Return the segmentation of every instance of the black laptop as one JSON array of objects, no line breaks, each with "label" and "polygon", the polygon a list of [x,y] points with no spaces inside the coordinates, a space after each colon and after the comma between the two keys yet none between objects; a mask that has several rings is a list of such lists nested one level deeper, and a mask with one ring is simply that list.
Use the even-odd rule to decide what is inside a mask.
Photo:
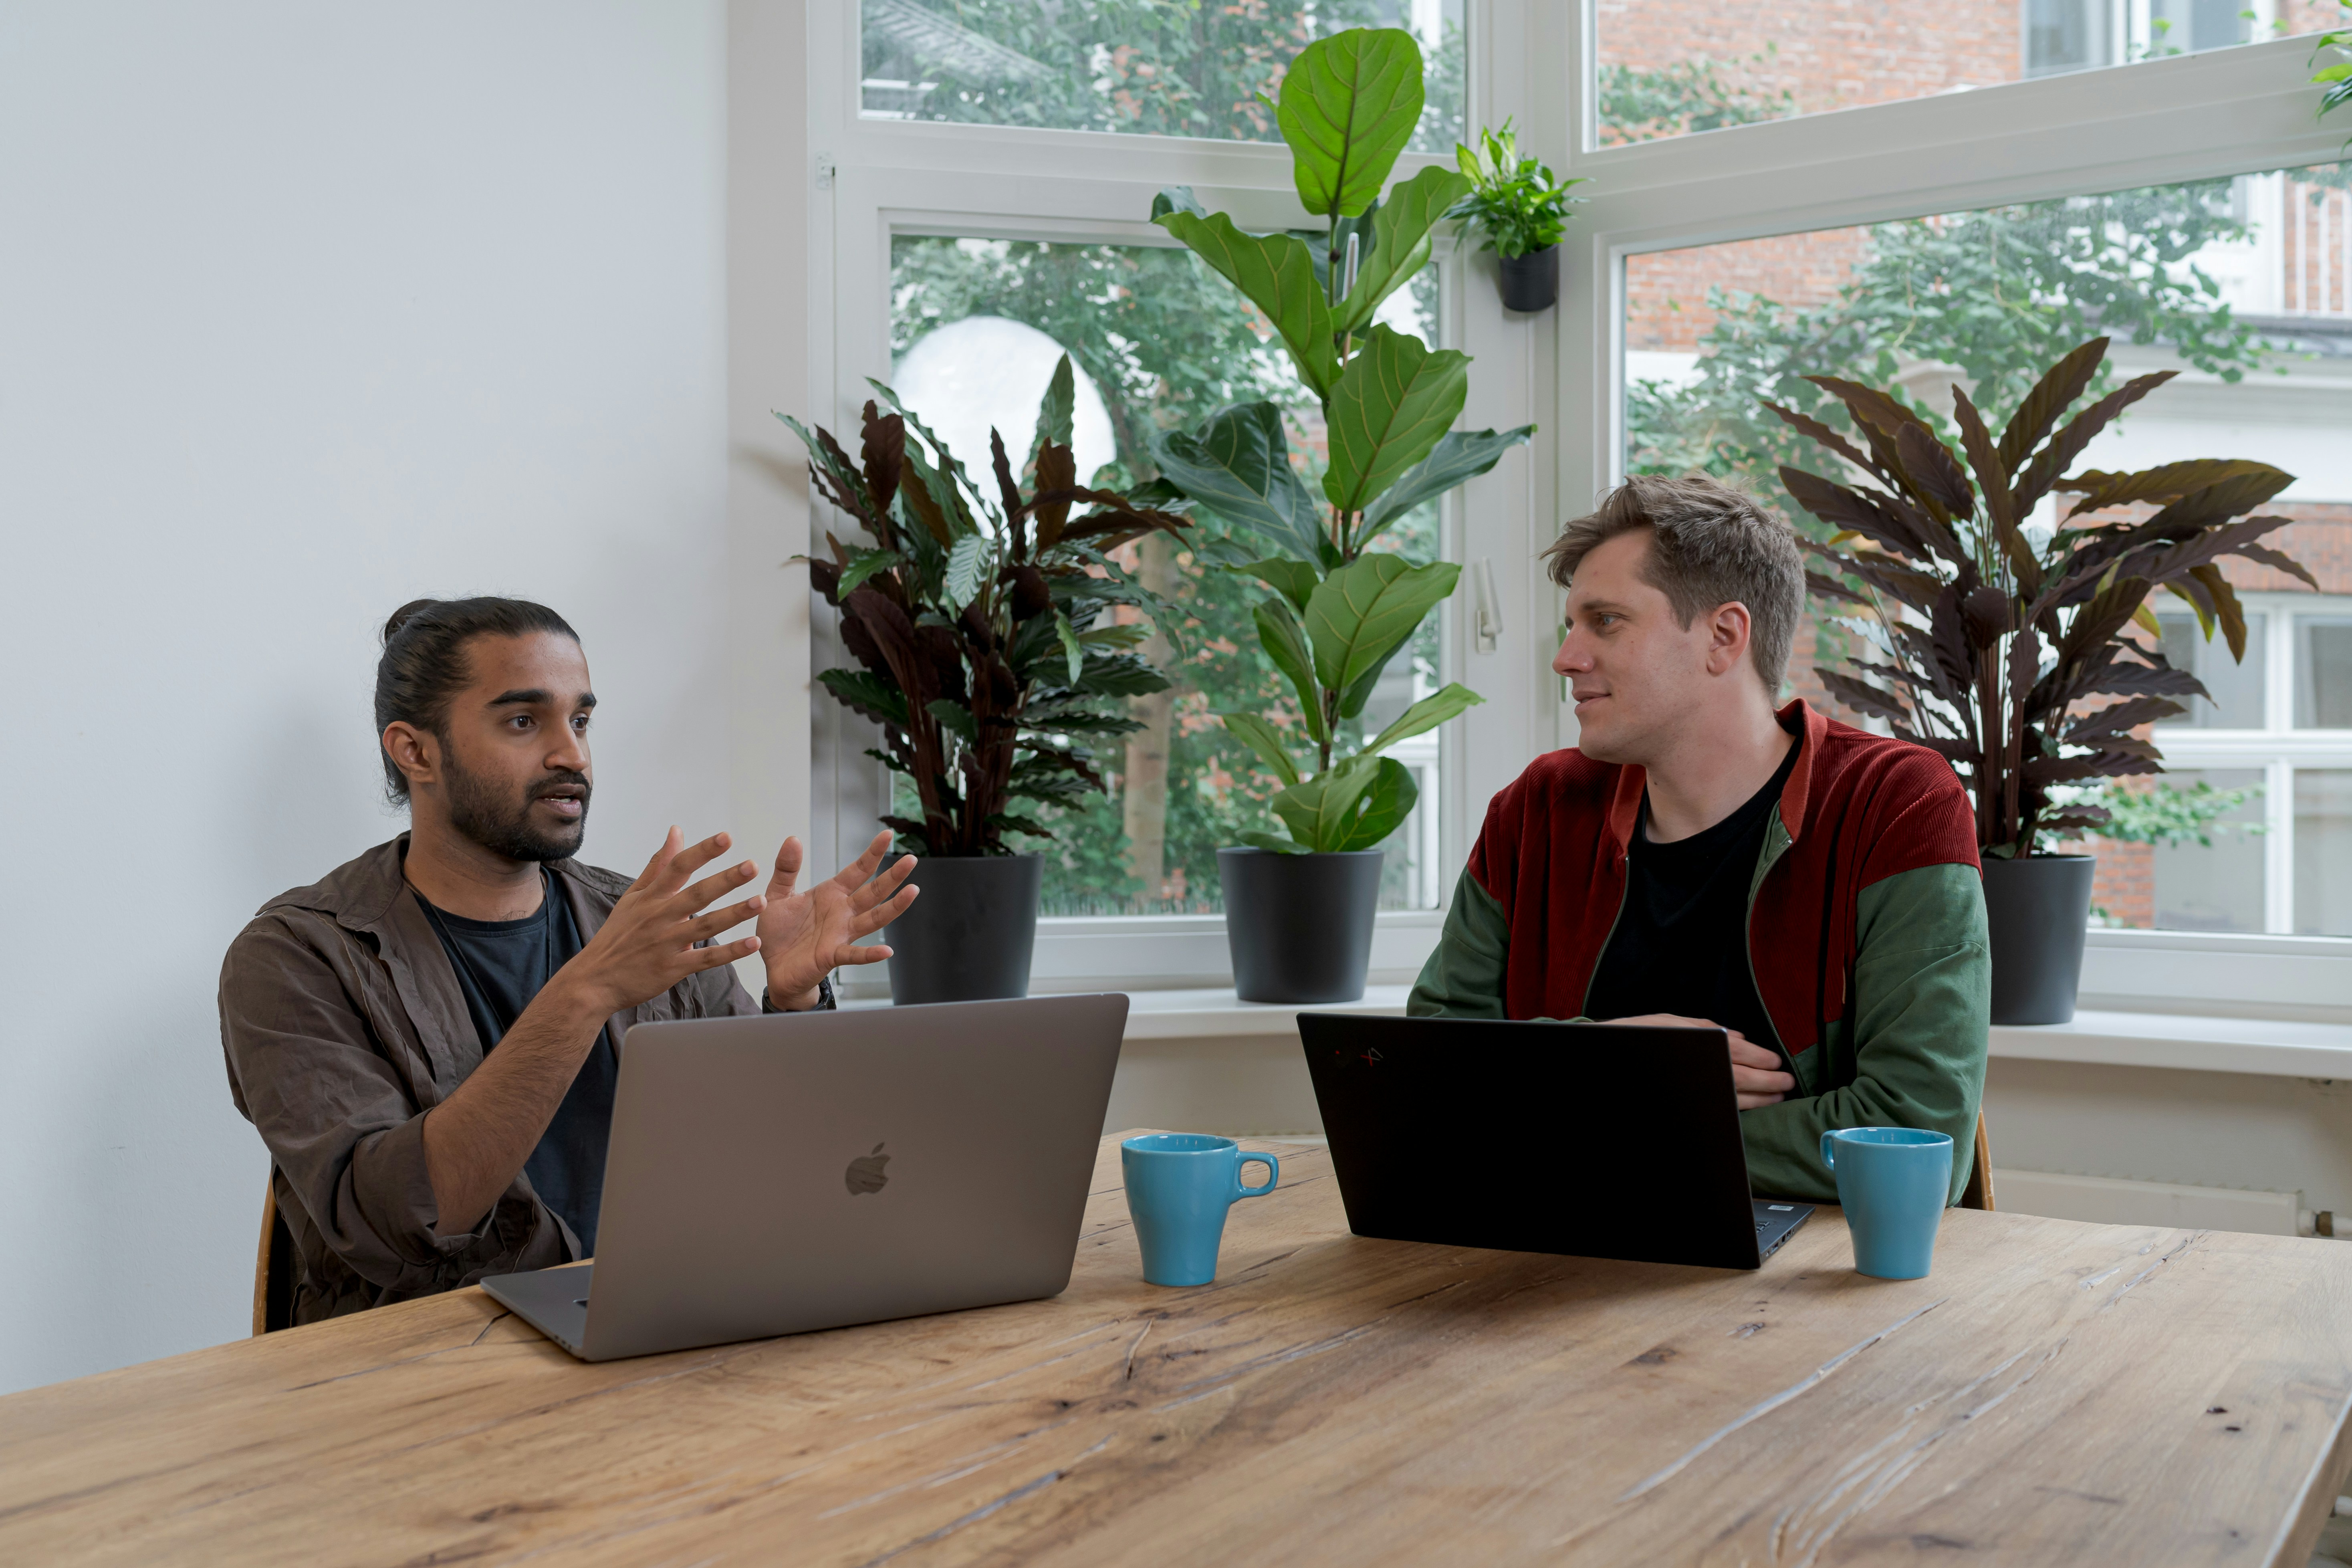
[{"label": "black laptop", "polygon": [[1652,1262],[1756,1269],[1812,1212],[1812,1205],[1750,1194],[1726,1034],[1720,1029],[1300,1014],[1301,1037],[1351,1230],[1369,1237]]}]

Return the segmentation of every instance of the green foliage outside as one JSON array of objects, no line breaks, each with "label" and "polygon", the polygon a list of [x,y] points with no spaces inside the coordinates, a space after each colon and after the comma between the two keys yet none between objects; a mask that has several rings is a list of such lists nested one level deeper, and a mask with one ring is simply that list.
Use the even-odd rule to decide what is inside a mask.
[{"label": "green foliage outside", "polygon": [[[867,89],[867,107],[922,120],[1250,141],[1276,140],[1276,116],[1268,105],[1292,59],[1312,41],[1355,26],[1399,26],[1410,10],[1392,0],[1322,0],[1311,7],[1272,0],[864,0],[863,49],[865,79],[908,81],[905,90]],[[1459,19],[1447,19],[1424,64],[1427,110],[1409,143],[1417,152],[1447,153],[1463,132],[1465,49]]]},{"label": "green foliage outside", "polygon": [[[1793,116],[1799,111],[1792,92],[1755,90],[1741,80],[1738,65],[1726,66],[1705,57],[1695,57],[1655,68],[1605,63],[1598,72],[1598,115],[1601,144],[1612,145],[1668,137]],[[1769,49],[1747,62],[1757,67],[1770,63],[1776,51]]]},{"label": "green foliage outside", "polygon": [[2260,800],[2264,791],[2259,784],[2224,790],[2202,780],[2185,787],[2168,781],[2154,780],[2134,788],[2105,784],[2084,795],[2084,803],[2105,807],[2108,819],[2097,828],[2097,837],[2112,841],[2176,847],[2191,844],[2212,848],[2217,836],[2259,836],[2266,831],[2263,823],[2228,820],[2243,806]]}]

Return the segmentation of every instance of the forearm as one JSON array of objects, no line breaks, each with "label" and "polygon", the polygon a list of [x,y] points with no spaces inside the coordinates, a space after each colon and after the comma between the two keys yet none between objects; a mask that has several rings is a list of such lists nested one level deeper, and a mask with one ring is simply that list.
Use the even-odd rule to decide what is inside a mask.
[{"label": "forearm", "polygon": [[436,1209],[436,1232],[445,1237],[474,1229],[519,1173],[549,1125],[611,1012],[593,990],[559,971],[474,1071],[448,1099],[425,1115],[422,1131],[425,1166]]},{"label": "forearm", "polygon": [[1818,1152],[1822,1131],[1862,1126],[1897,1126],[1948,1133],[1955,1142],[1951,1194],[1956,1200],[1967,1179],[1984,1075],[1990,1010],[1990,969],[1980,885],[1974,867],[1948,864],[1906,872],[1864,889],[1858,907],[1861,939],[1854,972],[1853,1078],[1820,1094],[1741,1112],[1752,1187],[1759,1194],[1834,1202],[1835,1184]]},{"label": "forearm", "polygon": [[1465,870],[1459,878],[1438,944],[1408,996],[1407,1016],[1499,1019],[1506,1016],[1503,994],[1509,942],[1508,919],[1500,903]]}]

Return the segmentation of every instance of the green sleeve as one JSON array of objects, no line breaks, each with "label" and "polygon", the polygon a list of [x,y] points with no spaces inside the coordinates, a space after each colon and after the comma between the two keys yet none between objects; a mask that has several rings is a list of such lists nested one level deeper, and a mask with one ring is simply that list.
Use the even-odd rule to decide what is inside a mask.
[{"label": "green sleeve", "polygon": [[1862,890],[1857,901],[1858,947],[1853,979],[1851,1071],[1840,1073],[1830,1060],[1820,1064],[1836,1088],[1741,1113],[1751,1186],[1757,1194],[1835,1203],[1835,1179],[1819,1157],[1822,1131],[1861,1126],[1897,1126],[1946,1132],[1954,1140],[1951,1201],[1957,1201],[1970,1173],[1988,1046],[1990,969],[1980,877],[1973,867],[1953,864],[1922,868],[1885,879]]},{"label": "green sleeve", "polygon": [[1465,870],[1459,879],[1439,942],[1408,997],[1406,1016],[1496,1019],[1505,1018],[1503,987],[1508,943],[1508,921],[1503,907]]}]

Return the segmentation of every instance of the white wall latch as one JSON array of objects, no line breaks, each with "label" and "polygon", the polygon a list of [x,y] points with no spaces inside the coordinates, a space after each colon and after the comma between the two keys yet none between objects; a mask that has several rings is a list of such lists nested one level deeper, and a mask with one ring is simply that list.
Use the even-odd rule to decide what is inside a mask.
[{"label": "white wall latch", "polygon": [[1496,652],[1503,627],[1500,600],[1496,587],[1490,557],[1480,557],[1472,567],[1472,581],[1474,605],[1473,638],[1475,650],[1485,655]]}]

